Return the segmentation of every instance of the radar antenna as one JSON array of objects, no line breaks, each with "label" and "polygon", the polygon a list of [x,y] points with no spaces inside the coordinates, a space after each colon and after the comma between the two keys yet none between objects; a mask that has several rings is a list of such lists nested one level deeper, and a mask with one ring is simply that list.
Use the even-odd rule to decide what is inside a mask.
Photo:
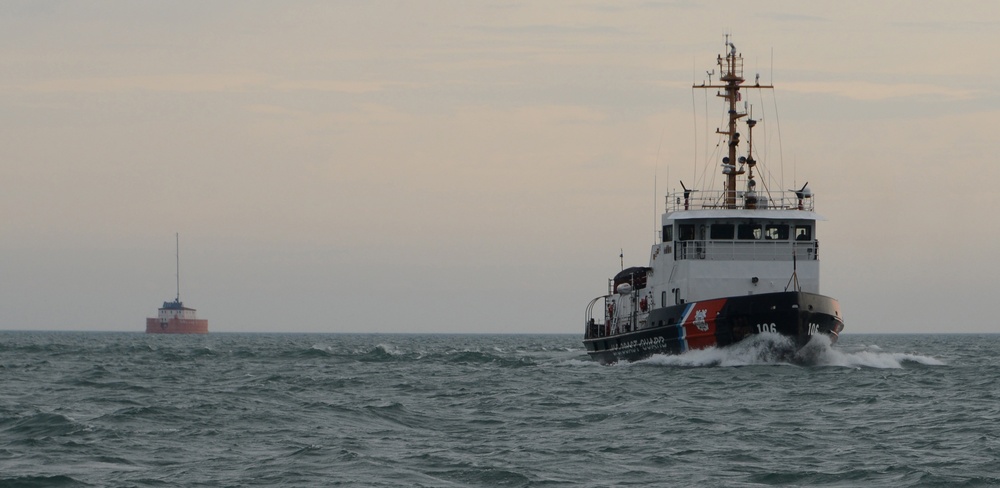
[{"label": "radar antenna", "polygon": [[684,210],[689,210],[689,200],[690,194],[698,190],[689,189],[684,185],[683,181],[680,181],[680,185],[682,186],[683,192],[684,206]]},{"label": "radar antenna", "polygon": [[804,200],[812,197],[811,189],[808,188],[808,182],[806,182],[801,189],[797,190],[792,190],[796,196],[798,200],[798,209],[801,210],[804,208]]}]

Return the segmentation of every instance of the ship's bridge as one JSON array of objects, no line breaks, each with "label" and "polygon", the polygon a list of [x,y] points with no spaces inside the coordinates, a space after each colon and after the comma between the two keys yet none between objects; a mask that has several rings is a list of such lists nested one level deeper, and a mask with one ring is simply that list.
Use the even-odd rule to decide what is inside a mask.
[{"label": "ship's bridge", "polygon": [[747,197],[745,193],[739,195],[737,208],[726,208],[724,192],[702,192],[696,199],[690,194],[672,194],[668,200],[668,210],[662,218],[662,242],[673,247],[673,260],[738,261],[817,261],[819,244],[816,234],[816,222],[826,219],[813,211],[814,203],[811,195],[804,196],[801,192],[772,193],[776,198],[762,199],[759,195],[751,201],[752,208],[747,208]]},{"label": "ship's bridge", "polygon": [[187,319],[192,320],[197,319],[196,314],[196,309],[185,307],[179,299],[172,302],[164,302],[164,305],[158,310],[158,316],[161,321],[165,321],[173,319]]},{"label": "ship's bridge", "polygon": [[662,242],[652,247],[651,267],[661,270],[662,282],[656,283],[661,299],[669,303],[669,294],[673,292],[675,304],[715,297],[786,291],[793,282],[796,289],[812,293],[819,293],[819,246],[816,223],[825,219],[813,211],[812,198],[801,198],[794,192],[779,194],[764,201],[759,198],[748,208],[745,194],[740,194],[735,208],[725,204],[724,192],[705,192],[696,199],[687,194],[687,200],[673,198],[667,203],[674,203],[662,217]]}]

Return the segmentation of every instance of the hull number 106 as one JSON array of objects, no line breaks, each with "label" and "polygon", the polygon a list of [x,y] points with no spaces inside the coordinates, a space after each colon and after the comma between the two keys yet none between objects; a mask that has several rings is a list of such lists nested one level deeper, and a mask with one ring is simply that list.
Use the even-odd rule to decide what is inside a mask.
[{"label": "hull number 106", "polygon": [[777,333],[777,327],[775,323],[758,323],[757,325],[758,333]]},{"label": "hull number 106", "polygon": [[[756,325],[759,333],[777,333],[777,327],[775,323],[758,323]],[[808,323],[808,335],[815,335],[819,334],[819,325],[816,323]]]}]

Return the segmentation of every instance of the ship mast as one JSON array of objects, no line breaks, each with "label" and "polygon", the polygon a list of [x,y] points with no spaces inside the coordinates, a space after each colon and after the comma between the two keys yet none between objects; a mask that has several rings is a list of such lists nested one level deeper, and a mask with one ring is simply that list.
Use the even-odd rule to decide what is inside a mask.
[{"label": "ship mast", "polygon": [[175,233],[175,246],[176,268],[176,285],[177,289],[176,302],[180,303],[179,294],[179,233]]},{"label": "ship mast", "polygon": [[[740,93],[741,84],[745,81],[743,77],[743,58],[736,50],[735,45],[729,41],[728,33],[724,44],[728,50],[724,59],[720,54],[717,58],[717,63],[720,69],[720,81],[725,83],[718,85],[711,85],[711,78],[708,84],[696,85],[692,87],[706,89],[714,88],[718,90],[716,96],[725,99],[728,110],[728,122],[725,130],[717,129],[716,133],[726,135],[728,139],[728,153],[722,162],[723,173],[726,177],[725,190],[725,208],[733,209],[737,207],[737,176],[744,174],[743,163],[752,162],[753,158],[740,158],[741,165],[737,167],[737,153],[740,140],[740,134],[737,130],[737,121],[748,114],[737,110],[737,103],[743,99]],[[760,85],[758,81],[752,88],[774,88],[769,85]],[[748,125],[752,128],[756,121],[749,120]],[[752,182],[752,172],[753,162],[751,165],[750,181]]]}]

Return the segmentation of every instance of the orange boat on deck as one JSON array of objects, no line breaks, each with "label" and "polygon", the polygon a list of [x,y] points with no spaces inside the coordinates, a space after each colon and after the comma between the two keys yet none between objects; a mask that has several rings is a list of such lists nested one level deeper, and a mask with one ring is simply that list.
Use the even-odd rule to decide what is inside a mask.
[{"label": "orange boat on deck", "polygon": [[164,302],[162,307],[158,311],[158,318],[146,318],[146,334],[208,334],[208,321],[204,319],[198,319],[196,315],[196,309],[185,307],[180,300],[179,285],[179,233],[177,237],[177,296],[173,302]]}]

